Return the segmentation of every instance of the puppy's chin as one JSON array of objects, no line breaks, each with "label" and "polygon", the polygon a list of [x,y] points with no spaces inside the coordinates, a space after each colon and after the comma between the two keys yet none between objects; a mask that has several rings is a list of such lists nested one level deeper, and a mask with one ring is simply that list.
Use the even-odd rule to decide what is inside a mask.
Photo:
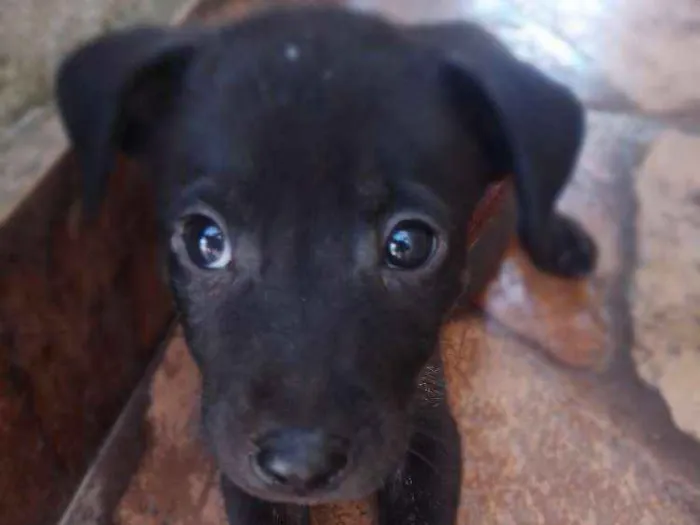
[{"label": "puppy's chin", "polygon": [[[250,485],[230,480],[243,491],[255,497],[265,501],[280,503],[300,505],[316,505],[352,501],[358,501],[369,497],[382,487],[384,478],[378,478],[372,483],[364,483],[363,487],[358,486],[346,487],[342,486],[336,489],[329,489],[316,491],[304,494],[286,493]],[[386,477],[387,479],[391,474],[391,470]]]},{"label": "puppy's chin", "polygon": [[384,483],[399,467],[399,461],[395,464],[382,471],[360,472],[351,474],[336,485],[321,489],[302,493],[282,488],[278,490],[271,486],[261,484],[252,471],[241,476],[238,469],[228,469],[222,466],[223,475],[241,490],[255,497],[265,501],[301,505],[314,505],[348,501],[358,501],[370,496],[382,487]]}]

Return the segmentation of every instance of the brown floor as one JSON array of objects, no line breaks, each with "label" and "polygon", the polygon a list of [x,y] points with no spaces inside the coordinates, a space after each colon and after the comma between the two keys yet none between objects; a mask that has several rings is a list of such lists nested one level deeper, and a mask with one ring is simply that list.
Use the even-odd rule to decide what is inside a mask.
[{"label": "brown floor", "polygon": [[[700,90],[695,79],[700,78],[700,4],[694,0],[591,0],[584,2],[549,0],[358,0],[350,3],[410,20],[475,16],[504,37],[519,53],[575,88],[589,107],[590,134],[574,184],[562,199],[562,207],[581,219],[593,231],[602,249],[601,267],[588,285],[581,287],[536,274],[516,250],[511,253],[487,295],[482,319],[458,319],[445,329],[444,351],[454,410],[463,434],[465,477],[460,524],[467,525],[700,525],[700,400],[700,173]],[[149,422],[152,432],[151,447],[114,517],[118,525],[223,525],[215,472],[196,442],[198,377],[180,337],[176,337],[153,381]],[[318,523],[367,523],[355,507],[317,512]],[[251,2],[229,2],[228,12],[235,13]]]}]

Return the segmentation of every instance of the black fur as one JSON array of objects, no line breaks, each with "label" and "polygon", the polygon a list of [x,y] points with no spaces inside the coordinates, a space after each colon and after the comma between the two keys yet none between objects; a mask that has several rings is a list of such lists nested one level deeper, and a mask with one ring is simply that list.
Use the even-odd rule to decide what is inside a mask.
[{"label": "black fur", "polygon": [[[268,12],[219,28],[141,28],[126,30],[89,42],[66,59],[58,74],[58,99],[63,119],[84,171],[86,212],[96,214],[115,155],[122,151],[144,161],[156,187],[163,242],[170,245],[170,278],[191,350],[203,374],[203,427],[222,472],[227,511],[232,525],[296,525],[308,522],[307,504],[362,497],[378,490],[382,525],[416,523],[447,525],[455,521],[460,481],[460,439],[446,404],[439,358],[435,352],[441,325],[460,291],[466,261],[466,223],[488,184],[512,173],[516,181],[520,239],[534,263],[544,271],[569,277],[586,275],[595,266],[595,246],[580,226],[554,211],[555,202],[574,168],[584,131],[583,110],[570,92],[514,57],[484,30],[466,23],[406,27],[336,8],[295,8]],[[297,447],[321,434],[343,444],[344,467],[306,489],[269,480],[252,466],[262,439],[283,429],[305,429],[306,434],[282,434],[282,446]],[[436,235],[435,252],[426,264],[409,272],[385,265],[383,246],[387,233],[402,217],[426,222]],[[198,268],[183,245],[183,218],[202,213],[217,220],[233,247],[233,262],[218,270]]]}]

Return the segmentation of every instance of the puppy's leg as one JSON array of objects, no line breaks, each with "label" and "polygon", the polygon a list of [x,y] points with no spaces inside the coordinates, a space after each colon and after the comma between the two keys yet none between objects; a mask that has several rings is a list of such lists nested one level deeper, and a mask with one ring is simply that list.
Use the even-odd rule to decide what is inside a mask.
[{"label": "puppy's leg", "polygon": [[[450,413],[444,394],[444,386],[431,383],[424,391],[430,398],[420,407],[408,454],[402,467],[387,483],[378,495],[379,525],[454,525],[457,514],[461,484],[461,449],[460,438],[456,424]],[[442,377],[441,369],[433,369],[434,373]]]},{"label": "puppy's leg", "polygon": [[251,496],[239,489],[224,476],[221,477],[221,486],[229,525],[310,525],[310,519],[308,507],[266,502]]}]

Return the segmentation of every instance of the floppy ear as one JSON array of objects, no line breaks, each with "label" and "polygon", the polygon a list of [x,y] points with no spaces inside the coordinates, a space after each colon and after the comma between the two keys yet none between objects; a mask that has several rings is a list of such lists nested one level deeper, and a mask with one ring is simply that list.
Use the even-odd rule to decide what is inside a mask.
[{"label": "floppy ear", "polygon": [[510,174],[514,176],[519,215],[518,226],[521,243],[535,264],[544,271],[564,276],[578,276],[588,273],[594,268],[597,256],[595,245],[585,231],[573,220],[560,215],[555,210],[556,200],[568,181],[575,167],[585,132],[584,111],[577,99],[568,89],[548,78],[536,69],[519,60],[488,32],[476,25],[468,23],[453,23],[412,27],[408,32],[438,52],[444,64],[444,80],[457,111],[469,126],[475,127],[493,171],[494,180]]},{"label": "floppy ear", "polygon": [[82,170],[83,184],[83,207],[88,217],[94,217],[99,208],[117,153],[121,151],[137,156],[147,149],[156,126],[168,112],[178,92],[183,75],[201,39],[201,32],[190,29],[145,26],[117,32],[94,39],[77,49],[64,60],[57,73],[56,88],[59,109],[65,128],[76,153]]}]

